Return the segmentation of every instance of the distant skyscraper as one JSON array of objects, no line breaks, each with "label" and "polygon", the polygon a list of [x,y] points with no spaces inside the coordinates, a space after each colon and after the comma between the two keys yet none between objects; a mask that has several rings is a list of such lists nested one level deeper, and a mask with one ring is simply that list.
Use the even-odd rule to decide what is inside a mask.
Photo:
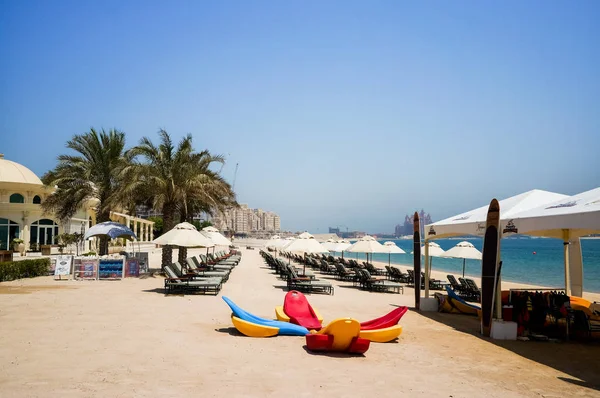
[{"label": "distant skyscraper", "polygon": [[222,231],[232,231],[238,233],[247,234],[251,232],[259,232],[263,231],[270,232],[278,232],[281,228],[280,217],[275,213],[265,211],[261,209],[251,209],[245,204],[241,204],[239,208],[233,209],[229,209],[213,217],[212,221],[215,227]]},{"label": "distant skyscraper", "polygon": [[[403,225],[396,225],[395,230],[395,236],[412,235],[413,233],[413,215],[406,215]],[[433,223],[431,217],[429,213],[425,213],[423,209],[419,212],[419,216],[421,225],[421,236],[424,236],[424,229],[425,225]]]}]

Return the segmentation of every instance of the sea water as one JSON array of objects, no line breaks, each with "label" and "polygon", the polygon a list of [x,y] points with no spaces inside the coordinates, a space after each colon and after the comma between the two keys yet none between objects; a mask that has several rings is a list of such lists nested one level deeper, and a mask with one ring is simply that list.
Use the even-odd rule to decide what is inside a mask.
[{"label": "sea water", "polygon": [[[502,279],[506,281],[544,286],[551,288],[559,288],[564,287],[564,256],[562,240],[547,238],[524,238],[510,238],[501,240]],[[591,292],[600,292],[600,239],[582,239],[581,244],[583,260],[584,286],[584,291]],[[432,257],[432,270],[444,271],[462,275],[463,259]],[[391,254],[391,264],[413,265],[413,244],[412,240],[392,240],[407,254]],[[483,242],[482,238],[452,238],[435,240],[443,250],[448,250],[461,241],[470,241],[478,250],[482,250]],[[466,259],[465,275],[481,277],[481,261]],[[373,254],[373,261],[388,262],[388,254]],[[356,259],[357,253],[344,253],[344,257]],[[359,261],[366,261],[365,254],[359,253],[358,257]]]}]

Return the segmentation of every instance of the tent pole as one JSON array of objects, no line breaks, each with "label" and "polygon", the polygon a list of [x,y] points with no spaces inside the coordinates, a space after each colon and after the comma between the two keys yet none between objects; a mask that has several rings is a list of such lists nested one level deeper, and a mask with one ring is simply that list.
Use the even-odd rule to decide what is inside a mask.
[{"label": "tent pole", "polygon": [[569,243],[570,231],[564,228],[563,233],[564,260],[565,284],[565,291],[567,296],[571,296],[571,289],[569,263]]},{"label": "tent pole", "polygon": [[424,280],[425,290],[425,298],[429,298],[429,283],[430,267],[429,246],[429,242],[426,238],[425,241],[424,249],[425,265],[425,276]]}]

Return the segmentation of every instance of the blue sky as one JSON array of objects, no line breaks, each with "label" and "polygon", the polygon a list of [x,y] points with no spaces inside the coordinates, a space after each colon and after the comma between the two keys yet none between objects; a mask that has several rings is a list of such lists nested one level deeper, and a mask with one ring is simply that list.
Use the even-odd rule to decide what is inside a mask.
[{"label": "blue sky", "polygon": [[164,128],[177,138],[192,132],[197,148],[225,154],[229,161],[221,172],[231,181],[236,163],[239,167],[235,188],[240,202],[280,213],[283,228],[321,233],[336,225],[372,232],[388,232],[410,212],[424,207],[437,220],[488,203],[492,197],[502,198],[534,188],[573,194],[600,185],[600,24],[600,3],[594,1],[420,2],[381,1],[267,2],[43,1],[0,1],[0,150],[10,159],[24,164],[40,175],[52,167],[71,135],[95,128],[117,128],[127,133],[128,144],[135,145],[142,136],[156,137],[157,129]]}]

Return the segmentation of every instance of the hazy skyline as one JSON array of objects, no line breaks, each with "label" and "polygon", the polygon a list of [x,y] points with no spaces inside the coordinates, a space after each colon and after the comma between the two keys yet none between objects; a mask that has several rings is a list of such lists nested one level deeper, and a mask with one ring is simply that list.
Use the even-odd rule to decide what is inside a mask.
[{"label": "hazy skyline", "polygon": [[196,148],[224,154],[229,160],[221,172],[231,182],[236,163],[240,163],[235,187],[239,202],[279,213],[285,229],[322,233],[337,225],[369,232],[389,232],[410,213],[423,208],[437,220],[534,188],[572,194],[600,186],[600,45],[600,3],[593,1],[559,2],[296,2],[151,2],[1,1],[0,6],[0,150],[7,159],[22,163],[40,175],[53,167],[67,140],[91,127],[123,130],[131,147],[144,135],[156,140],[158,128],[165,128],[175,139],[192,132]]}]

